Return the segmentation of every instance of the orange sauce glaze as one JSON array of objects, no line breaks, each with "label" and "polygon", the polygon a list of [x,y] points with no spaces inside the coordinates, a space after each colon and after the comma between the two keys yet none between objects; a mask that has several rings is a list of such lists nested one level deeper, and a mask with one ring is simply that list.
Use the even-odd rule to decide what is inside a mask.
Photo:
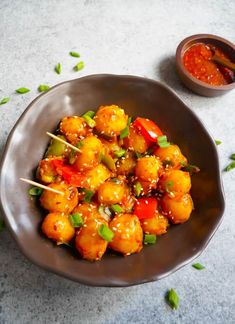
[{"label": "orange sauce glaze", "polygon": [[[183,63],[185,67],[193,76],[201,81],[205,82],[208,84],[216,86],[224,85],[232,82],[232,72],[226,68],[222,67],[223,66],[218,67],[215,63],[211,61],[211,59],[214,53],[220,57],[224,59],[228,59],[220,50],[213,45],[207,45],[203,43],[197,43],[186,50],[183,56]],[[212,52],[211,47],[213,50]]]}]

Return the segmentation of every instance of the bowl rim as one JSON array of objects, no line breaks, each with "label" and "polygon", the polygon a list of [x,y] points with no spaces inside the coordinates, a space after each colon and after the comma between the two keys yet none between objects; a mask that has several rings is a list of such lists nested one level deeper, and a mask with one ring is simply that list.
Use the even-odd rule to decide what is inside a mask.
[{"label": "bowl rim", "polygon": [[4,163],[9,147],[11,144],[11,140],[18,125],[24,117],[24,116],[41,97],[45,97],[50,93],[62,85],[79,80],[87,80],[95,78],[106,77],[125,78],[134,80],[144,80],[164,88],[172,94],[172,96],[181,102],[184,107],[197,121],[204,130],[205,130],[216,153],[217,173],[219,187],[218,188],[221,199],[220,219],[219,219],[214,228],[207,237],[203,246],[201,247],[189,257],[175,266],[170,270],[160,275],[155,275],[148,279],[140,280],[134,280],[130,283],[126,282],[118,283],[92,283],[88,280],[84,279],[79,279],[75,276],[54,268],[32,254],[29,254],[28,250],[21,244],[17,234],[15,233],[8,220],[7,212],[5,210],[3,203],[2,191],[0,191],[0,209],[2,212],[3,218],[10,232],[24,256],[31,262],[37,266],[52,273],[85,285],[96,287],[112,287],[116,288],[133,286],[156,281],[164,278],[180,269],[194,260],[205,250],[223,220],[225,207],[225,197],[219,159],[216,145],[211,135],[203,123],[196,114],[195,112],[190,109],[176,93],[175,91],[165,84],[159,81],[144,77],[130,75],[108,74],[93,74],[66,81],[59,83],[52,87],[46,92],[39,95],[32,101],[29,104],[17,120],[10,132],[4,147],[0,163],[0,188],[2,187],[2,183],[3,175],[2,177]]},{"label": "bowl rim", "polygon": [[184,53],[183,50],[184,48],[189,42],[197,40],[209,39],[216,40],[227,45],[228,46],[233,50],[235,55],[235,44],[234,44],[226,39],[216,35],[212,34],[196,34],[187,37],[181,41],[177,47],[175,56],[176,56],[177,67],[179,68],[184,75],[194,83],[206,89],[211,90],[222,91],[226,91],[231,90],[235,88],[235,80],[231,83],[224,85],[218,86],[210,85],[205,82],[199,80],[192,75],[184,66],[182,59]]}]

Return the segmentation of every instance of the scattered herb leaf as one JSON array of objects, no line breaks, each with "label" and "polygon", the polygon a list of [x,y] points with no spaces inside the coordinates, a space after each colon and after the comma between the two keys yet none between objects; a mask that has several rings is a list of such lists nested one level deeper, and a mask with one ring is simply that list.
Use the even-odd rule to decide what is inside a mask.
[{"label": "scattered herb leaf", "polygon": [[50,86],[42,84],[40,86],[39,84],[38,91],[40,92],[44,92],[49,90],[50,88]]},{"label": "scattered herb leaf", "polygon": [[223,143],[219,140],[215,140],[216,145],[219,145]]},{"label": "scattered herb leaf", "polygon": [[235,153],[233,153],[230,157],[230,159],[235,160]]},{"label": "scattered herb leaf", "polygon": [[235,161],[231,162],[228,166],[227,164],[226,168],[223,170],[227,172],[235,168]]},{"label": "scattered herb leaf", "polygon": [[166,298],[168,303],[172,309],[177,309],[179,304],[179,297],[176,292],[172,287],[168,292]]},{"label": "scattered herb leaf", "polygon": [[43,190],[42,188],[34,187],[33,187],[29,189],[28,192],[31,196],[40,196],[42,194]]},{"label": "scattered herb leaf", "polygon": [[78,58],[80,57],[80,54],[76,52],[71,51],[69,54],[70,54],[70,56]]},{"label": "scattered herb leaf", "polygon": [[194,263],[196,264],[192,264],[192,268],[193,267],[198,270],[202,270],[205,269],[205,265],[204,267],[203,265],[199,263]]},{"label": "scattered herb leaf", "polygon": [[30,91],[30,89],[23,87],[21,88],[16,89],[16,92],[20,94],[24,94]]},{"label": "scattered herb leaf", "polygon": [[78,62],[74,67],[74,70],[78,72],[79,71],[83,69],[85,65],[83,61]]},{"label": "scattered herb leaf", "polygon": [[2,105],[8,103],[10,99],[10,97],[6,97],[4,98],[0,101],[0,105]]},{"label": "scattered herb leaf", "polygon": [[57,74],[61,74],[61,63],[58,63],[55,67],[55,71]]}]

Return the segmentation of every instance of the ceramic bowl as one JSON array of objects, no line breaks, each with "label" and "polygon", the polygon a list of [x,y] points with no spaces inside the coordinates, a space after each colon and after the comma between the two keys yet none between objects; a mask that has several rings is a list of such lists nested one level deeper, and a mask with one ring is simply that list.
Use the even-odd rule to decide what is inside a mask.
[{"label": "ceramic bowl", "polygon": [[[65,277],[84,284],[96,286],[126,286],[144,283],[162,278],[190,262],[202,252],[221,222],[224,208],[224,202],[217,151],[214,142],[203,125],[193,112],[166,86],[158,82],[144,78],[132,76],[104,75],[93,75],[62,83],[36,98],[28,107],[19,119],[9,136],[2,159],[0,173],[0,183],[1,189],[0,196],[1,206],[6,222],[22,252],[34,263],[43,268]],[[192,188],[191,192],[194,202],[195,208],[189,221],[181,225],[171,226],[167,234],[158,238],[157,245],[144,247],[140,253],[125,257],[114,255],[107,253],[100,262],[89,262],[81,259],[77,253],[67,247],[57,246],[41,234],[40,227],[43,217],[43,213],[33,198],[29,197],[28,192],[29,186],[19,180],[20,177],[33,179],[38,162],[42,158],[49,141],[46,131],[54,132],[61,117],[72,115],[81,115],[89,109],[95,110],[101,105],[116,104],[124,108],[128,115],[147,117],[155,121],[166,134],[171,142],[177,143],[190,162],[200,167],[201,172],[192,177]]]},{"label": "ceramic bowl", "polygon": [[185,38],[178,46],[176,52],[176,65],[179,76],[181,80],[187,88],[200,95],[208,97],[214,97],[222,95],[235,88],[235,82],[226,85],[216,86],[210,85],[206,83],[199,80],[190,74],[184,66],[183,63],[183,56],[186,50],[190,47],[196,43],[202,43],[215,45],[218,48],[229,57],[232,62],[235,63],[235,45],[225,39],[215,35],[205,34],[198,34]]}]

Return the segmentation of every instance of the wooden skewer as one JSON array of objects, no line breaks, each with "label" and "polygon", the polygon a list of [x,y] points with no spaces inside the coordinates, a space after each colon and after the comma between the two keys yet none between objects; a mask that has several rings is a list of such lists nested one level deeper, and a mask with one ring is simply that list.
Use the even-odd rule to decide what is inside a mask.
[{"label": "wooden skewer", "polygon": [[81,153],[81,150],[76,147],[73,145],[60,138],[53,134],[49,132],[46,132],[46,134],[53,138],[54,139],[55,139],[64,144],[67,146],[71,147],[72,149],[80,153]]},{"label": "wooden skewer", "polygon": [[28,179],[22,178],[20,178],[20,180],[35,186],[49,191],[62,195],[65,195],[63,194],[65,193],[60,191],[49,187],[33,181]]}]

